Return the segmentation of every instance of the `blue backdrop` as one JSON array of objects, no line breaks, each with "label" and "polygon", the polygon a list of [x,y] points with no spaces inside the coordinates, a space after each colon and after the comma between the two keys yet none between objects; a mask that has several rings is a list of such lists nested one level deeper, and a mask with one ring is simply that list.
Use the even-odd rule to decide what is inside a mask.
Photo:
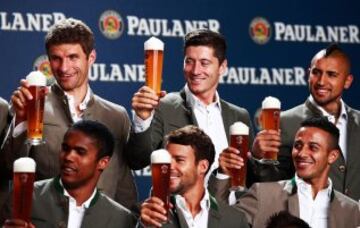
[{"label": "blue backdrop", "polygon": [[[357,62],[360,58],[360,36],[359,32],[360,20],[358,13],[360,5],[359,1],[337,1],[333,0],[321,1],[298,0],[278,1],[263,1],[259,0],[245,1],[186,0],[178,1],[154,0],[150,1],[138,0],[71,1],[27,0],[0,0],[0,46],[1,54],[0,67],[1,71],[0,96],[9,99],[13,90],[18,86],[19,80],[27,75],[32,69],[40,69],[51,78],[51,74],[45,54],[43,40],[48,28],[57,21],[65,17],[73,17],[83,20],[92,28],[96,38],[97,60],[90,72],[91,86],[96,93],[105,98],[126,107],[130,114],[130,102],[132,94],[144,83],[143,42],[153,35],[165,41],[163,90],[172,91],[181,89],[184,83],[182,71],[182,38],[185,33],[196,28],[208,28],[220,32],[227,37],[229,70],[223,77],[219,89],[221,97],[231,102],[244,107],[254,116],[264,97],[270,95],[278,97],[282,102],[282,108],[287,109],[303,102],[308,96],[306,71],[312,56],[319,50],[334,42],[340,43],[342,48],[349,53],[353,63],[352,72],[356,76],[351,89],[344,94],[345,102],[355,108],[360,109],[358,76],[360,72]],[[136,172],[141,199],[146,196],[150,182],[148,169]]]}]

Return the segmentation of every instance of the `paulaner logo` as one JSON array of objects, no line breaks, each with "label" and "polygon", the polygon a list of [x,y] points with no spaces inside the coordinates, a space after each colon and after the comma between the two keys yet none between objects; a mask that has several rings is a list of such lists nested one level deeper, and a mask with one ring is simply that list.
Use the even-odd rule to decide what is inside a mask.
[{"label": "paulaner logo", "polygon": [[53,74],[51,70],[50,63],[48,59],[47,55],[42,55],[38,57],[37,57],[34,62],[33,67],[34,70],[36,70],[40,71],[46,76],[47,80],[47,85],[52,85],[55,80],[53,76]]},{"label": "paulaner logo", "polygon": [[249,32],[250,36],[255,43],[260,44],[266,44],[269,40],[271,36],[271,27],[268,21],[264,18],[260,17],[255,17],[251,22],[249,28]]},{"label": "paulaner logo", "polygon": [[99,21],[99,28],[103,35],[109,39],[116,39],[120,37],[124,30],[124,25],[123,20],[119,13],[113,10],[107,10],[101,14]]}]

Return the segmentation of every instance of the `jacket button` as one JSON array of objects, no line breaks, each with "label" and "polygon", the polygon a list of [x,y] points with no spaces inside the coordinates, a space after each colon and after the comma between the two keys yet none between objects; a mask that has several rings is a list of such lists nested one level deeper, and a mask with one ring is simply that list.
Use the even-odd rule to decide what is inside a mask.
[{"label": "jacket button", "polygon": [[345,172],[346,167],[344,165],[340,165],[338,168],[340,172],[343,172],[341,173]]}]

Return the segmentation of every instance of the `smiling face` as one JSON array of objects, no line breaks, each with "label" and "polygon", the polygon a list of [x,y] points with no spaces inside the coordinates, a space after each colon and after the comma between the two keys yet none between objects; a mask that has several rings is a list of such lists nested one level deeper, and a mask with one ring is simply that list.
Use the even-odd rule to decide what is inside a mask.
[{"label": "smiling face", "polygon": [[332,113],[338,111],[343,90],[348,89],[351,85],[353,77],[349,72],[349,65],[343,57],[339,55],[332,55],[324,57],[320,56],[313,59],[312,64],[309,70],[309,80],[308,78],[309,88],[310,92],[317,104],[323,107],[327,111]]},{"label": "smiling face", "polygon": [[321,129],[314,127],[303,127],[298,130],[296,135],[292,151],[292,156],[297,175],[305,181],[309,183],[326,183],[331,164],[335,162],[338,156],[339,150],[331,148],[330,142],[332,141],[331,136],[329,133]]},{"label": "smiling face", "polygon": [[97,157],[98,153],[98,149],[93,139],[82,132],[78,130],[70,130],[65,136],[62,144],[62,148],[60,154],[60,176],[62,181],[64,185],[67,189],[73,189],[82,187],[89,188],[94,188],[101,173],[106,167],[108,163],[110,158],[106,156],[99,159]]},{"label": "smiling face", "polygon": [[215,57],[213,48],[206,46],[190,46],[185,49],[184,67],[183,69],[186,82],[191,92],[206,104],[208,104],[212,102],[214,98],[217,86],[218,86],[220,76],[226,71],[227,62],[225,59],[220,65],[218,58]]},{"label": "smiling face", "polygon": [[94,63],[96,56],[94,49],[87,57],[80,44],[66,44],[52,45],[49,49],[48,53],[51,69],[58,83],[64,91],[71,93],[80,90],[86,90],[88,81],[88,75],[89,67]]},{"label": "smiling face", "polygon": [[204,177],[208,166],[207,160],[201,160],[196,162],[194,149],[188,145],[183,145],[170,143],[165,147],[171,155],[172,159],[171,165],[170,186],[170,192],[177,194],[183,195],[188,192],[195,189],[198,186],[203,186]]}]

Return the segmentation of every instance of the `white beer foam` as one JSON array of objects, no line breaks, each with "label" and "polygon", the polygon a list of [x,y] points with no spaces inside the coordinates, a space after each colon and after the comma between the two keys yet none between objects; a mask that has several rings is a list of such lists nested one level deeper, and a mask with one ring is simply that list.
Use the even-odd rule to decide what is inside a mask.
[{"label": "white beer foam", "polygon": [[144,46],[144,50],[162,50],[163,52],[164,48],[164,44],[161,40],[157,38],[152,36],[153,37],[149,38],[146,42],[145,40]]},{"label": "white beer foam", "polygon": [[280,100],[275,97],[269,96],[265,98],[262,103],[262,109],[281,109],[281,104]]},{"label": "white beer foam", "polygon": [[31,158],[27,157],[23,157],[16,160],[15,159],[13,170],[15,173],[22,172],[35,173],[36,165],[35,161]]},{"label": "white beer foam", "polygon": [[151,157],[151,162],[152,164],[161,163],[171,163],[171,156],[169,152],[167,150],[163,149],[159,149],[152,152]]},{"label": "white beer foam", "polygon": [[245,124],[242,122],[237,122],[233,123],[230,127],[230,135],[249,135],[249,127]]},{"label": "white beer foam", "polygon": [[26,79],[30,86],[46,86],[46,76],[40,71],[32,71],[27,75]]}]

